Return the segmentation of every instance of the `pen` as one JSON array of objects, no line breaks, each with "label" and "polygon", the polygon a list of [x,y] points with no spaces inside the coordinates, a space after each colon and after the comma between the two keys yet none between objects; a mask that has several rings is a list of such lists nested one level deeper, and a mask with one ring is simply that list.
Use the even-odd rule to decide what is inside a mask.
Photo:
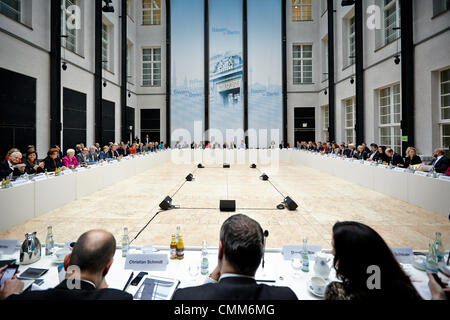
[{"label": "pen", "polygon": [[132,279],[134,275],[134,272],[131,272],[130,276],[126,283],[124,288],[123,291],[127,291],[126,290]]}]

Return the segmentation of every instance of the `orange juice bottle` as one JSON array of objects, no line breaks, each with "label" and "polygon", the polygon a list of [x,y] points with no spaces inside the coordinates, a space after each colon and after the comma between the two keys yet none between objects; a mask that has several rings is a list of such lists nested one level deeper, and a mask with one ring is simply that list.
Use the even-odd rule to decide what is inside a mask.
[{"label": "orange juice bottle", "polygon": [[170,259],[175,260],[173,259],[177,259],[177,243],[175,239],[175,234],[172,234],[172,239],[170,245]]},{"label": "orange juice bottle", "polygon": [[176,254],[177,259],[181,260],[184,259],[184,247],[183,238],[180,234],[177,245]]}]

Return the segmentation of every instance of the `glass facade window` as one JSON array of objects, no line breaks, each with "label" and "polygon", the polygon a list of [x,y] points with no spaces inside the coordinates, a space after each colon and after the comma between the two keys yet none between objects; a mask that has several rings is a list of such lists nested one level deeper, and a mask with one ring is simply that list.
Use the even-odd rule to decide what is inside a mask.
[{"label": "glass facade window", "polygon": [[353,17],[349,19],[349,26],[348,43],[349,51],[348,49],[349,55],[348,59],[349,65],[351,65],[355,63],[355,57],[356,53],[355,48],[355,17]]},{"label": "glass facade window", "polygon": [[345,102],[344,103],[344,108],[345,114],[344,114],[345,136],[345,140],[346,144],[348,142],[354,144],[355,142],[355,121],[356,123],[355,116],[355,99],[354,97],[343,101]]},{"label": "glass facade window", "polygon": [[0,13],[4,14],[10,18],[20,22],[22,22],[22,14],[21,16],[22,5],[21,0],[0,0]]},{"label": "glass facade window", "polygon": [[102,65],[103,69],[105,69],[109,70],[110,63],[109,62],[109,35],[109,26],[104,23],[102,23]]},{"label": "glass facade window", "polygon": [[384,22],[384,44],[388,44],[394,41],[400,37],[400,30],[394,29],[400,26],[400,5],[399,0],[384,0],[384,8],[383,12]]},{"label": "glass facade window", "polygon": [[293,22],[300,21],[311,21],[312,19],[312,0],[292,0],[292,20]]},{"label": "glass facade window", "polygon": [[441,146],[444,148],[450,148],[450,69],[448,69],[440,72],[440,115],[441,137]]},{"label": "glass facade window", "polygon": [[142,10],[143,20],[143,25],[160,25],[161,23],[161,0],[142,0],[142,4],[143,6]]},{"label": "glass facade window", "polygon": [[62,0],[61,13],[61,34],[65,36],[61,40],[61,45],[67,49],[77,53],[77,46],[78,42],[77,35],[77,30],[68,25],[67,22],[69,18],[73,12],[70,7],[73,6],[77,6],[78,2],[74,0]]},{"label": "glass facade window", "polygon": [[400,85],[399,84],[382,89],[379,92],[379,116],[380,138],[380,144],[392,148],[396,153],[401,153],[401,132],[400,128],[401,114],[401,104]]}]

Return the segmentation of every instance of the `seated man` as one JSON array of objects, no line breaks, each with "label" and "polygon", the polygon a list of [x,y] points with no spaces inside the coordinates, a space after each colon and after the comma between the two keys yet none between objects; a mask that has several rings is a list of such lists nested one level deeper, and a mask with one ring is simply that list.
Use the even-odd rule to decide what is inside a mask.
[{"label": "seated man", "polygon": [[[64,262],[64,267],[67,272],[66,279],[54,288],[41,291],[30,291],[18,295],[14,294],[8,297],[9,300],[133,300],[130,294],[120,290],[107,288],[105,277],[111,267],[116,249],[116,242],[114,236],[110,233],[103,230],[92,230],[82,234],[77,241],[73,249],[72,253],[66,256]],[[68,267],[75,269],[79,269],[79,273],[75,271],[69,272]]]},{"label": "seated man", "polygon": [[264,284],[258,284],[255,279],[255,274],[260,264],[264,254],[264,236],[263,231],[259,223],[245,215],[238,214],[230,217],[224,222],[221,228],[218,256],[218,265],[210,276],[209,283],[196,287],[190,287],[177,290],[174,295],[173,300],[298,300],[295,294],[290,288],[284,287],[269,286]]},{"label": "seated man", "polygon": [[86,166],[89,161],[88,150],[86,147],[84,147],[81,152],[76,156],[77,160],[81,167],[82,166]]},{"label": "seated man", "polygon": [[97,155],[97,150],[95,146],[91,146],[89,152],[87,156],[88,162],[98,162],[99,160],[98,153]]},{"label": "seated man", "polygon": [[446,172],[450,165],[450,159],[445,156],[445,154],[444,149],[438,148],[439,149],[435,149],[433,154],[434,158],[430,165],[432,165],[437,173],[441,173],[443,174]]},{"label": "seated man", "polygon": [[402,156],[395,152],[394,151],[392,148],[388,148],[385,152],[389,159],[390,164],[394,166],[404,166],[404,161],[402,157]]},{"label": "seated man", "polygon": [[11,153],[7,161],[0,162],[0,180],[7,177],[12,173],[14,177],[15,176],[19,176],[23,174],[25,170],[25,163],[21,166],[19,165],[22,159],[22,155],[21,153],[16,151],[16,152]]}]

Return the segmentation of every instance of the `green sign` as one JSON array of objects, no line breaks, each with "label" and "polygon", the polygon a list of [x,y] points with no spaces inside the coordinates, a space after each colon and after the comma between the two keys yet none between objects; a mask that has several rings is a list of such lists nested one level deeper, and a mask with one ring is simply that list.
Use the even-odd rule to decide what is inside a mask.
[{"label": "green sign", "polygon": [[402,142],[408,142],[408,136],[402,136]]}]

